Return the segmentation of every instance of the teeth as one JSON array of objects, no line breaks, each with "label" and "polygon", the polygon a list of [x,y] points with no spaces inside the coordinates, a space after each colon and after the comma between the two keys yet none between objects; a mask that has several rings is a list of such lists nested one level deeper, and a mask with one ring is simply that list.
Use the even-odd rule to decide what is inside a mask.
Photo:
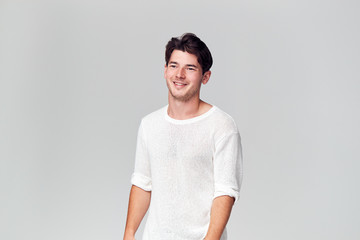
[{"label": "teeth", "polygon": [[176,86],[177,85],[186,85],[184,84],[176,83],[175,81]]}]

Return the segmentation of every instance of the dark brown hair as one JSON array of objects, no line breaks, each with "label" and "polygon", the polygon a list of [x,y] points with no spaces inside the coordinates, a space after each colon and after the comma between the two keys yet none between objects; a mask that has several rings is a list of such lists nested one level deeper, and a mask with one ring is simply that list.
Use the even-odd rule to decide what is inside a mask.
[{"label": "dark brown hair", "polygon": [[166,66],[167,66],[172,53],[174,50],[178,50],[192,54],[196,56],[199,63],[202,69],[202,74],[210,70],[212,65],[213,61],[211,54],[208,48],[205,43],[198,38],[195,34],[191,33],[186,33],[179,37],[174,37],[167,43],[166,47],[165,56]]}]

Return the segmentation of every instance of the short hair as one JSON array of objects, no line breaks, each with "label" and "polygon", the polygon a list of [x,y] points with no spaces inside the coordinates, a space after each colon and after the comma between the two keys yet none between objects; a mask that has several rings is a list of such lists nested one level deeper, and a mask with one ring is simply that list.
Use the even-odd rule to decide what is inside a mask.
[{"label": "short hair", "polygon": [[178,50],[192,54],[196,56],[204,74],[205,72],[209,71],[213,63],[212,56],[208,48],[205,43],[198,38],[195,34],[191,33],[186,33],[179,37],[174,37],[167,43],[166,48],[165,55],[166,67],[170,59],[171,55],[174,50]]}]

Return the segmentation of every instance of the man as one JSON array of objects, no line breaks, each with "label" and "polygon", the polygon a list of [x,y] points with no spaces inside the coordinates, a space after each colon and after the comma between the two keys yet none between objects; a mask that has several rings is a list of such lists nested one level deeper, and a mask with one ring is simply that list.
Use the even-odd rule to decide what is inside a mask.
[{"label": "man", "polygon": [[195,34],[187,33],[178,38],[172,38],[166,46],[165,59],[165,77],[168,90],[168,104],[142,118],[138,131],[134,172],[131,178],[132,187],[130,192],[127,221],[123,240],[133,240],[136,232],[144,216],[149,208],[149,213],[143,235],[143,240],[227,240],[226,226],[234,203],[238,200],[242,177],[242,155],[240,134],[233,118],[219,108],[200,99],[200,86],[208,82],[211,74],[212,56],[206,45]]}]

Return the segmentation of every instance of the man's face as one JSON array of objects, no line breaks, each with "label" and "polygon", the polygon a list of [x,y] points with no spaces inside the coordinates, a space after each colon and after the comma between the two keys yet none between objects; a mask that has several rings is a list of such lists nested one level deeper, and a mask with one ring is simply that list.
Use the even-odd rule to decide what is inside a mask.
[{"label": "man's face", "polygon": [[185,102],[190,100],[194,98],[199,98],[201,83],[206,84],[209,79],[210,75],[210,71],[206,72],[203,76],[202,69],[198,61],[196,56],[192,54],[178,50],[174,50],[172,53],[167,66],[165,64],[165,77],[167,85],[169,92],[174,99]]}]

